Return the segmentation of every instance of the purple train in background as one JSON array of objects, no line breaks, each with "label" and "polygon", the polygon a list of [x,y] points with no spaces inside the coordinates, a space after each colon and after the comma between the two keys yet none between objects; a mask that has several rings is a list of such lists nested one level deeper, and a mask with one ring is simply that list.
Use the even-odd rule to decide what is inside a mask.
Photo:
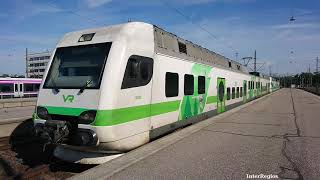
[{"label": "purple train in background", "polygon": [[42,79],[26,78],[0,78],[0,99],[14,98],[23,97],[37,97],[39,89]]}]

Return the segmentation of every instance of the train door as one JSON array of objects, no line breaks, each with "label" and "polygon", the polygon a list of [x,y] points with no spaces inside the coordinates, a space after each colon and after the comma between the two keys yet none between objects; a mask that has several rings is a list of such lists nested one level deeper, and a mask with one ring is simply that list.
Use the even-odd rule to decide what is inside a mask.
[{"label": "train door", "polygon": [[136,55],[132,55],[128,60],[126,67],[124,76],[119,97],[119,102],[118,106],[122,106],[124,107],[129,105],[130,106],[124,109],[128,110],[123,112],[128,114],[121,114],[122,116],[132,120],[140,119],[144,119],[140,125],[139,130],[147,130],[150,125],[150,113],[151,93],[152,82],[153,68],[153,59],[151,58]]},{"label": "train door", "polygon": [[243,82],[243,102],[246,102],[247,100],[247,82],[245,79]]},{"label": "train door", "polygon": [[23,83],[19,83],[19,97],[23,97],[24,95],[24,84]]},{"label": "train door", "polygon": [[16,82],[14,84],[14,97],[19,97],[19,93],[20,95],[19,90],[19,84],[20,83]]},{"label": "train door", "polygon": [[223,78],[217,78],[217,113],[221,113],[225,111],[225,79]]}]

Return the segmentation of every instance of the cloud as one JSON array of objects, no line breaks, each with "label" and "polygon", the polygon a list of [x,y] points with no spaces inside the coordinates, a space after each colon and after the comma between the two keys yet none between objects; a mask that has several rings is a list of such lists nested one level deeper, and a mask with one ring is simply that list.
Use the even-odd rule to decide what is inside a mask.
[{"label": "cloud", "polygon": [[320,28],[320,25],[319,24],[311,23],[298,23],[300,24],[292,23],[288,23],[286,24],[272,25],[271,28],[274,29],[290,29],[305,28]]},{"label": "cloud", "polygon": [[5,42],[8,44],[15,44],[34,45],[38,45],[46,47],[50,47],[54,45],[58,40],[58,37],[51,37],[47,35],[45,36],[36,35],[22,34],[1,34],[0,37],[0,41]]},{"label": "cloud", "polygon": [[[311,23],[297,24],[295,26],[283,24],[275,24],[270,25],[262,24],[252,24],[245,18],[237,18],[230,16],[231,17],[219,18],[208,18],[194,23],[188,22],[179,24],[175,24],[165,29],[184,38],[232,59],[236,59],[235,51],[227,46],[232,46],[239,51],[238,61],[242,62],[241,58],[247,56],[253,56],[254,50],[257,50],[258,62],[266,62],[263,73],[268,74],[268,66],[272,64],[272,73],[278,73],[289,72],[296,73],[304,70],[305,63],[304,61],[306,56],[310,57],[310,55],[316,53],[311,52],[320,40],[320,36],[315,28],[319,25]],[[198,28],[200,23],[203,27],[218,38],[213,38],[206,32]],[[294,59],[297,63],[293,65],[288,63]],[[294,56],[290,55],[290,51],[295,51]]]},{"label": "cloud", "polygon": [[254,1],[256,0],[173,0],[173,2],[177,4],[190,5],[204,4],[213,3],[245,3]]},{"label": "cloud", "polygon": [[108,3],[110,3],[113,1],[111,0],[85,0],[85,2],[88,6],[90,8],[94,8],[104,5]]},{"label": "cloud", "polygon": [[64,10],[60,8],[56,5],[51,3],[36,3],[32,1],[22,1],[20,2],[15,4],[15,6],[13,9],[13,14],[16,18],[21,20],[34,16],[41,14],[48,13],[58,13],[64,11]]}]

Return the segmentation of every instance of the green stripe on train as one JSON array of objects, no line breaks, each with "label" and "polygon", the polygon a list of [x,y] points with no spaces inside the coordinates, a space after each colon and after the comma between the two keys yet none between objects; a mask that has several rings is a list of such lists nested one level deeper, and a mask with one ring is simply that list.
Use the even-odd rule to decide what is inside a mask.
[{"label": "green stripe on train", "polygon": [[45,106],[47,109],[49,114],[56,114],[63,115],[74,116],[78,116],[83,112],[89,110],[93,110],[93,109],[77,108],[62,107],[50,106]]},{"label": "green stripe on train", "polygon": [[[162,114],[179,110],[180,103],[180,99],[176,101],[165,102],[152,104],[124,108],[109,110],[97,110],[96,118],[92,125],[99,126],[110,126],[124,123],[132,121]],[[93,109],[75,108],[61,107],[45,106],[50,114],[54,114],[74,116],[79,116],[82,112]]]},{"label": "green stripe on train", "polygon": [[93,125],[100,126],[110,126],[124,123],[129,122],[135,120],[141,119],[166,113],[176,111],[179,109],[180,104],[180,100],[168,102],[137,106],[133,107],[123,108],[111,110],[99,110],[97,113],[96,118],[93,124]]},{"label": "green stripe on train", "polygon": [[210,104],[218,102],[217,101],[217,96],[209,96],[207,99],[207,100],[206,104]]}]

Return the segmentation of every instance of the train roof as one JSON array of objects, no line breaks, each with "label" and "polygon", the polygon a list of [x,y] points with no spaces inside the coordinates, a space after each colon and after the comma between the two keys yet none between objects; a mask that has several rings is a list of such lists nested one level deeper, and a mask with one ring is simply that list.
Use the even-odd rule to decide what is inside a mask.
[{"label": "train roof", "polygon": [[[97,28],[87,29],[68,33],[58,42],[57,47],[72,46],[82,44],[102,43],[103,42],[113,41],[119,37],[130,36],[132,29],[136,27],[149,29],[153,29],[154,33],[155,48],[155,52],[158,53],[165,54],[170,56],[177,57],[191,61],[218,67],[228,70],[246,74],[249,75],[247,68],[239,62],[232,60],[217,53],[194,43],[190,41],[184,39],[172,33],[166,31],[158,27],[158,26],[142,22],[129,22],[126,23]],[[95,33],[91,41],[87,42],[77,42],[82,34]],[[263,75],[259,77],[265,78]]]}]

